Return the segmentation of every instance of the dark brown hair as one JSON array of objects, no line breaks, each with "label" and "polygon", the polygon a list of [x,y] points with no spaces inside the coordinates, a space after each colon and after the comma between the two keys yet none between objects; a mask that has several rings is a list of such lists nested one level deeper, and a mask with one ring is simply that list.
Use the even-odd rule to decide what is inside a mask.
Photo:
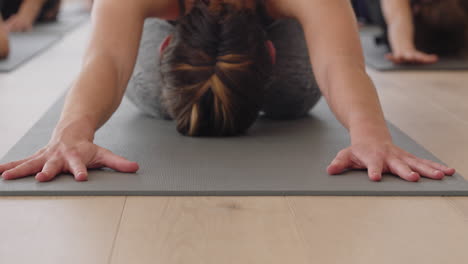
[{"label": "dark brown hair", "polygon": [[214,0],[208,1],[199,0],[195,4],[191,12],[179,20],[169,46],[161,57],[161,73],[164,86],[163,91],[164,103],[170,115],[177,122],[177,130],[184,135],[193,136],[234,136],[245,132],[255,121],[261,108],[265,85],[272,70],[272,62],[266,45],[267,37],[256,11],[256,5],[242,4],[247,1],[236,1],[229,3]]},{"label": "dark brown hair", "polygon": [[458,55],[466,45],[466,41],[468,25],[468,17],[465,0],[438,0],[436,1],[430,1],[414,6],[415,15],[414,19],[415,25],[415,43],[417,48],[428,53],[433,53],[441,55]]}]

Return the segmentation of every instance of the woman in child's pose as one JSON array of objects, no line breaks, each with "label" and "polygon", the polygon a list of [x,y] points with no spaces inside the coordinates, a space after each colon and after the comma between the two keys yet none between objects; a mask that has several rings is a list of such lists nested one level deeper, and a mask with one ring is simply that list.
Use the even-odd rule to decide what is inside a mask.
[{"label": "woman in child's pose", "polygon": [[[303,117],[314,106],[322,94],[341,123],[350,131],[351,145],[338,153],[328,168],[329,174],[338,174],[347,169],[367,169],[370,180],[379,181],[383,172],[391,172],[408,181],[417,181],[422,177],[441,179],[446,175],[452,175],[454,170],[434,162],[418,158],[394,145],[386,124],[374,86],[366,73],[355,20],[349,0],[179,0],[101,0],[95,2],[92,40],[86,54],[82,71],[67,97],[63,113],[48,145],[29,158],[0,166],[3,179],[14,179],[34,174],[38,181],[49,181],[62,172],[71,172],[79,182],[88,178],[87,168],[107,167],[123,172],[136,172],[139,164],[127,160],[93,143],[95,131],[105,123],[118,107],[125,93],[142,111],[155,117],[174,119],[180,133],[190,136],[234,136],[245,132],[262,112],[267,117],[275,119],[289,119]],[[145,22],[146,18],[159,18]]]}]

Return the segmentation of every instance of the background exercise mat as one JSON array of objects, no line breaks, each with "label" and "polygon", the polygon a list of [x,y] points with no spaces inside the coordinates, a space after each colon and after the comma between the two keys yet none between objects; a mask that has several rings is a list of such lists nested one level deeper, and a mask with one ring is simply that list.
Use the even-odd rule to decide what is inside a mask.
[{"label": "background exercise mat", "polygon": [[[427,196],[468,195],[468,184],[459,174],[440,181],[424,179],[417,183],[407,182],[394,176],[386,175],[382,182],[370,182],[365,171],[355,171],[336,176],[329,176],[326,172],[326,167],[339,150],[348,145],[349,139],[346,131],[336,120],[323,101],[313,110],[310,117],[293,121],[276,121],[260,119],[246,136],[230,138],[197,138],[183,137],[176,132],[174,122],[153,119],[139,113],[137,109],[125,99],[117,112],[112,118],[96,135],[96,143],[132,160],[140,163],[140,171],[136,174],[125,174],[107,170],[90,171],[89,182],[76,183],[70,175],[62,175],[53,181],[46,183],[39,183],[32,177],[11,181],[0,180],[0,195],[6,196],[27,195],[207,195],[365,195],[371,196],[394,195]],[[2,160],[1,163],[24,158],[32,154],[47,143],[55,124],[59,117],[63,98],[49,110]],[[392,133],[397,144],[409,151],[424,158],[436,160],[436,158],[396,128],[391,126]]]},{"label": "background exercise mat", "polygon": [[11,71],[15,69],[22,64],[28,61],[45,50],[51,46],[56,42],[61,39],[61,36],[56,34],[46,34],[41,32],[37,32],[33,32],[19,33],[14,33],[10,34],[10,53],[8,58],[4,60],[0,60],[0,72],[7,72]]},{"label": "background exercise mat", "polygon": [[458,58],[444,57],[440,58],[439,62],[433,64],[421,65],[398,65],[386,59],[385,56],[389,51],[385,45],[377,45],[375,42],[375,36],[370,34],[361,34],[361,40],[364,51],[365,59],[368,66],[376,70],[383,71],[413,70],[468,70],[468,58]]}]

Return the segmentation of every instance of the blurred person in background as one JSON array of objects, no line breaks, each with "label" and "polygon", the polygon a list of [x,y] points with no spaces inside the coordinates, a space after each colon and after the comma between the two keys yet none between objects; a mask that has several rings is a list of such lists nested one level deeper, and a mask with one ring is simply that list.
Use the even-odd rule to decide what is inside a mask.
[{"label": "blurred person in background", "polygon": [[373,20],[383,28],[384,32],[383,36],[379,40],[380,44],[387,45],[391,51],[386,57],[393,62],[397,64],[409,63],[422,64],[428,64],[437,62],[440,56],[459,56],[463,52],[467,45],[468,13],[468,0],[382,0],[378,1],[372,0],[367,0],[368,4],[368,9],[374,19]]},{"label": "blurred person in background", "polygon": [[35,22],[51,22],[56,20],[60,8],[61,0],[0,0],[0,10],[7,30],[11,32],[18,32],[31,30]]}]

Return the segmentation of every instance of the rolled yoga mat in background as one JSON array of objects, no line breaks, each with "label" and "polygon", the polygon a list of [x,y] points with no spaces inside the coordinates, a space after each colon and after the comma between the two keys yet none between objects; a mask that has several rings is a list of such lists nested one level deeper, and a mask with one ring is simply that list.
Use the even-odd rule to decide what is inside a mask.
[{"label": "rolled yoga mat in background", "polygon": [[384,45],[377,45],[375,41],[375,35],[367,33],[361,33],[361,41],[363,46],[366,63],[370,68],[381,71],[389,71],[412,70],[468,70],[468,57],[463,58],[463,57],[458,58],[452,57],[442,57],[437,63],[424,65],[421,64],[417,65],[412,65],[408,64],[404,65],[398,65],[386,59],[385,56],[389,52],[388,48]]},{"label": "rolled yoga mat in background", "polygon": [[[197,138],[183,137],[176,132],[174,122],[153,119],[139,113],[133,105],[125,100],[113,118],[96,134],[96,143],[132,160],[140,163],[141,170],[136,174],[119,173],[109,170],[91,170],[88,182],[75,182],[71,175],[62,175],[49,183],[39,183],[32,177],[11,181],[0,180],[0,195],[6,196],[63,195],[224,195],[328,195],[336,196],[353,195],[375,196],[392,195],[427,196],[449,196],[468,195],[468,184],[459,174],[440,181],[424,179],[417,183],[408,182],[391,175],[386,175],[382,182],[370,182],[365,171],[353,171],[337,176],[329,176],[326,172],[326,168],[337,152],[348,145],[349,141],[346,130],[338,123],[323,101],[313,110],[310,117],[293,121],[276,121],[259,119],[246,136],[227,138]],[[46,144],[59,117],[63,101],[62,97],[2,160],[2,163],[24,158],[35,152]],[[392,125],[391,130],[396,143],[416,155],[429,159],[436,160],[436,158]]]}]

